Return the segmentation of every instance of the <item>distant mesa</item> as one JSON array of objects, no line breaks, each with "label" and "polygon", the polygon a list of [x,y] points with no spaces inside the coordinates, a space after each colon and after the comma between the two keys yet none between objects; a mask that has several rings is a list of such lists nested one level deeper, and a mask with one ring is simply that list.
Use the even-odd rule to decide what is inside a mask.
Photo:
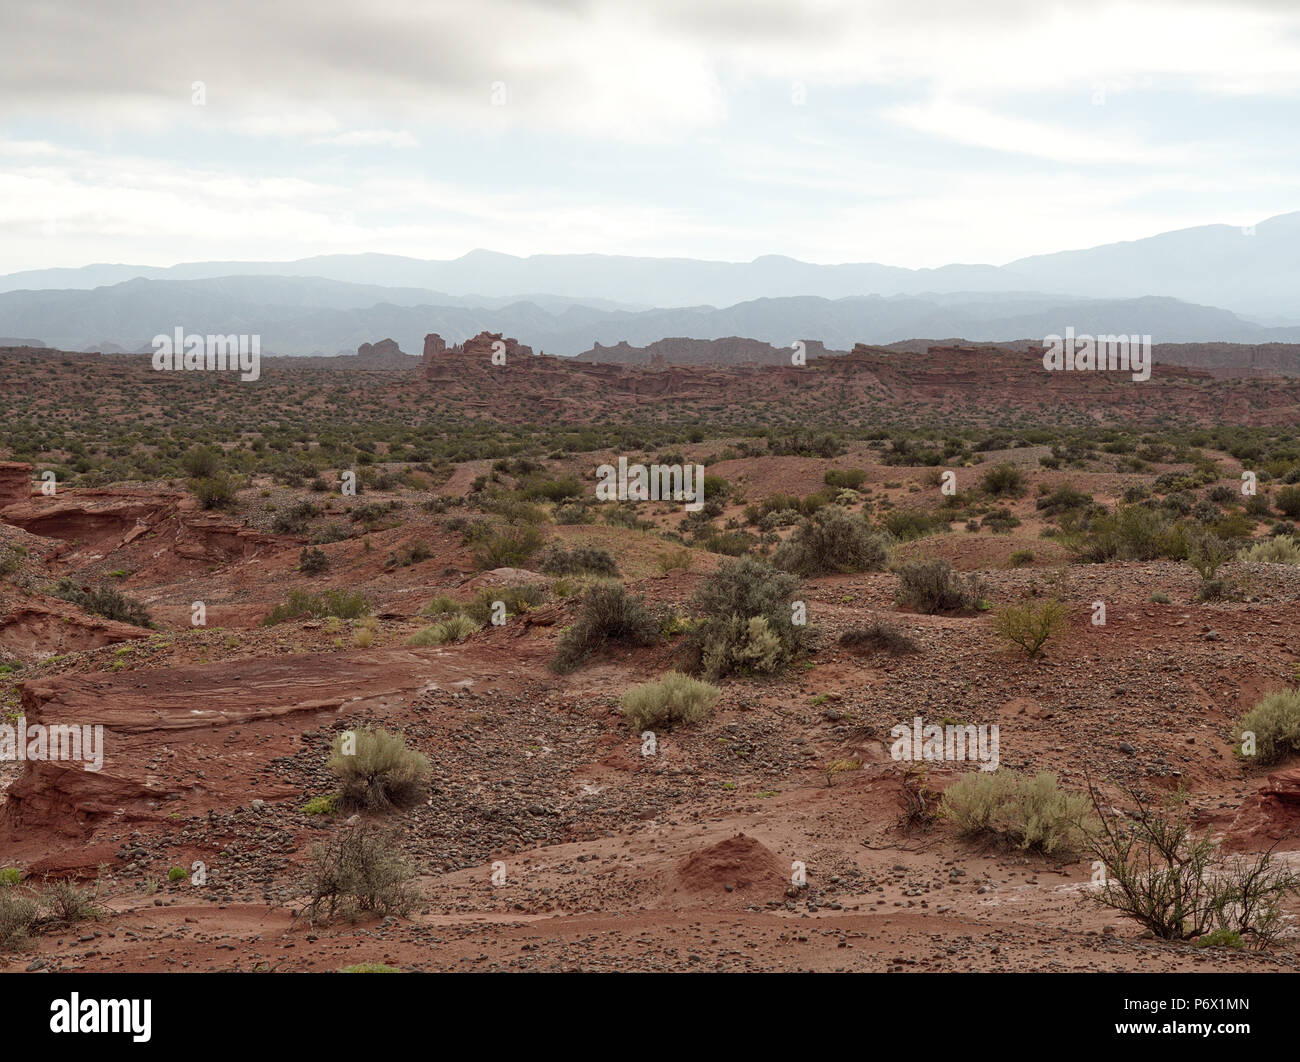
[{"label": "distant mesa", "polygon": [[386,338],[374,343],[362,343],[357,349],[358,367],[368,369],[402,369],[414,367],[417,363],[417,359],[403,352],[396,341],[391,338]]},{"label": "distant mesa", "polygon": [[427,334],[424,341],[423,360],[426,373],[431,374],[430,378],[439,378],[446,367],[434,360],[447,355],[458,357],[466,356],[483,359],[488,363],[495,352],[500,350],[508,357],[534,357],[534,351],[530,346],[519,343],[515,338],[503,338],[502,333],[483,332],[450,348],[438,333]]},{"label": "distant mesa", "polygon": [[[682,337],[666,338],[642,347],[632,346],[625,340],[613,346],[604,346],[598,342],[589,350],[575,356],[576,361],[652,368],[673,365],[727,366],[752,365],[791,365],[795,346],[775,346],[760,340],[732,336],[710,340]],[[845,353],[837,350],[828,350],[820,340],[801,340],[805,357],[809,360],[819,357]],[[856,348],[869,349],[858,343]]]}]

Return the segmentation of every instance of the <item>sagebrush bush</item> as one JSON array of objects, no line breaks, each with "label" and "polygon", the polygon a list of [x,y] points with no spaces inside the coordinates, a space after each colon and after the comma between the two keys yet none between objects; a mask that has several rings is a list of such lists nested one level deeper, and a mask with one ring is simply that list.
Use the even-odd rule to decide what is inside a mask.
[{"label": "sagebrush bush", "polygon": [[578,546],[570,550],[558,545],[553,545],[544,550],[537,558],[535,565],[539,571],[556,576],[587,574],[606,577],[616,577],[620,572],[613,556],[606,550],[590,546]]},{"label": "sagebrush bush", "polygon": [[371,610],[370,602],[360,593],[331,589],[319,595],[295,588],[291,590],[286,601],[274,607],[264,621],[264,625],[273,625],[290,620],[302,618],[322,619],[328,617],[337,617],[343,619],[356,619],[369,614]]},{"label": "sagebrush bush", "polygon": [[1300,565],[1300,541],[1290,536],[1278,536],[1242,549],[1237,556],[1237,560],[1245,562]]},{"label": "sagebrush bush", "polygon": [[774,562],[778,568],[808,577],[835,572],[842,573],[883,570],[889,559],[888,543],[882,536],[872,533],[863,519],[854,516],[839,506],[828,506],[802,522],[776,551]]},{"label": "sagebrush bush", "polygon": [[943,515],[916,510],[896,510],[884,516],[881,522],[885,530],[892,536],[901,541],[907,541],[949,529],[950,521]]},{"label": "sagebrush bush", "polygon": [[303,500],[282,511],[277,512],[271,523],[271,530],[277,534],[301,534],[306,532],[310,520],[319,515],[319,510],[311,501]]},{"label": "sagebrush bush", "polygon": [[1054,599],[1048,599],[1036,605],[1031,601],[1005,606],[997,611],[994,622],[996,632],[1003,638],[1024,650],[1031,659],[1039,658],[1047,641],[1067,627],[1068,611],[1065,605]]},{"label": "sagebrush bush", "polygon": [[0,888],[0,950],[15,951],[26,947],[40,916],[40,909],[35,897],[29,891],[14,887]]},{"label": "sagebrush bush", "polygon": [[479,630],[481,626],[468,616],[462,615],[453,615],[423,629],[407,638],[404,644],[413,647],[426,647],[446,644],[460,641]]},{"label": "sagebrush bush", "polygon": [[488,570],[505,567],[523,567],[541,547],[543,541],[541,532],[535,526],[523,525],[504,528],[490,535],[474,553],[474,561],[479,570]]},{"label": "sagebrush bush", "polygon": [[1163,557],[1180,560],[1187,556],[1189,541],[1188,528],[1159,512],[1140,505],[1123,506],[1114,513],[1102,514],[1092,519],[1083,533],[1073,533],[1063,540],[1080,560],[1089,563],[1103,563],[1114,560],[1154,560]]},{"label": "sagebrush bush", "polygon": [[233,503],[236,496],[235,487],[229,478],[223,475],[213,477],[193,479],[189,481],[189,488],[204,510],[209,510],[225,508]]},{"label": "sagebrush bush", "polygon": [[429,762],[423,754],[407,747],[402,736],[383,730],[361,729],[335,737],[328,765],[340,781],[340,799],[344,807],[371,810],[382,810],[411,806],[421,799],[429,772]]},{"label": "sagebrush bush", "polygon": [[659,641],[660,624],[641,599],[630,596],[621,584],[600,584],[590,588],[583,597],[578,617],[561,635],[550,667],[558,673],[568,673],[602,650],[609,641],[636,646],[647,646]]},{"label": "sagebrush bush", "polygon": [[716,571],[699,582],[691,600],[692,613],[699,621],[684,638],[683,650],[690,669],[715,680],[740,670],[768,674],[784,669],[803,643],[803,629],[794,625],[790,599],[800,582],[794,575],[779,571],[754,557],[747,557],[722,563]]},{"label": "sagebrush bush", "polygon": [[1300,486],[1290,486],[1282,489],[1278,492],[1275,504],[1277,509],[1285,516],[1293,519],[1300,518]]},{"label": "sagebrush bush", "polygon": [[547,595],[546,585],[539,583],[512,583],[482,588],[477,592],[474,599],[463,607],[462,611],[480,626],[486,626],[491,623],[496,602],[500,601],[504,604],[507,617],[528,611],[545,602]]},{"label": "sagebrush bush", "polygon": [[364,914],[405,917],[420,899],[411,884],[415,873],[398,853],[400,849],[395,834],[365,822],[341,830],[325,844],[314,846],[306,882],[306,892],[310,899],[306,912],[309,922],[329,921],[338,914],[354,922]]},{"label": "sagebrush bush", "polygon": [[696,723],[705,717],[722,691],[716,686],[673,670],[655,681],[632,687],[620,699],[622,714],[637,731]]},{"label": "sagebrush bush", "polygon": [[327,571],[330,565],[328,557],[323,550],[315,547],[305,547],[300,551],[299,562],[299,570],[305,574],[319,574]]},{"label": "sagebrush bush", "polygon": [[1022,495],[1025,490],[1025,477],[1021,469],[1011,462],[1003,462],[988,470],[981,479],[981,487],[988,494],[998,497],[1013,497]]},{"label": "sagebrush bush", "polygon": [[976,608],[982,598],[982,588],[977,578],[960,576],[946,560],[919,560],[906,563],[897,569],[899,580],[898,600],[900,604],[928,614],[940,612],[967,611]]},{"label": "sagebrush bush", "polygon": [[[1275,691],[1266,695],[1243,717],[1236,728],[1237,754],[1261,765],[1270,765],[1300,751],[1300,688]],[[1255,755],[1249,758],[1241,749],[1247,733],[1254,735]]]},{"label": "sagebrush bush", "polygon": [[420,616],[433,617],[439,617],[458,613],[461,609],[461,605],[448,595],[443,594],[436,597],[420,611]]},{"label": "sagebrush bush", "polygon": [[147,609],[142,603],[123,594],[114,588],[103,586],[95,588],[78,586],[72,579],[63,578],[54,591],[55,595],[79,606],[88,612],[112,620],[148,628],[154,625]]},{"label": "sagebrush bush", "polygon": [[1098,828],[1088,796],[1060,791],[1055,774],[1043,772],[1031,777],[1008,769],[969,773],[945,790],[940,811],[968,836],[988,838],[1022,850],[1033,849],[1046,854],[1079,852]]}]

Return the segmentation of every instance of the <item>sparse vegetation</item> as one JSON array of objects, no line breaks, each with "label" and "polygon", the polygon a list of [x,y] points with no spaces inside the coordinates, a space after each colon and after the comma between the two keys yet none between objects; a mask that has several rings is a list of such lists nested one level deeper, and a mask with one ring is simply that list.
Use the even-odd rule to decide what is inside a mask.
[{"label": "sparse vegetation", "polygon": [[313,848],[306,881],[306,891],[310,899],[304,911],[310,923],[328,922],[339,916],[354,922],[366,915],[381,917],[406,917],[420,898],[412,885],[414,871],[399,854],[400,847],[392,833],[373,824],[363,822],[341,830],[327,841]]},{"label": "sparse vegetation", "polygon": [[371,610],[370,602],[360,593],[336,589],[329,589],[318,595],[298,588],[291,590],[286,601],[272,609],[263,624],[269,626],[296,619],[322,619],[328,617],[336,617],[342,619],[356,619],[369,614]]},{"label": "sparse vegetation", "polygon": [[138,601],[128,597],[112,587],[100,586],[95,588],[79,585],[72,580],[66,578],[61,580],[54,591],[55,595],[76,605],[88,612],[108,619],[146,628],[153,627],[152,620],[146,607]]},{"label": "sparse vegetation", "polygon": [[622,712],[636,732],[696,723],[705,717],[722,691],[717,687],[679,672],[669,672],[658,679],[629,689],[620,700]]},{"label": "sparse vegetation", "polygon": [[1007,641],[1024,650],[1031,659],[1037,659],[1041,654],[1046,643],[1054,636],[1064,630],[1067,624],[1068,611],[1064,605],[1056,600],[1050,598],[1036,605],[1030,601],[1004,606],[996,612],[994,623],[996,632]]},{"label": "sparse vegetation", "polygon": [[776,566],[806,578],[834,572],[855,572],[883,570],[889,559],[887,544],[881,536],[872,533],[862,519],[853,516],[839,506],[829,506],[818,511],[812,518],[802,521],[788,540],[778,548],[774,560]]},{"label": "sparse vegetation", "polygon": [[[1267,766],[1278,762],[1290,755],[1300,753],[1300,688],[1278,690],[1264,696],[1241,720],[1235,730],[1236,749],[1239,756],[1262,766]],[[1253,741],[1254,751],[1253,756],[1243,750],[1243,746],[1249,746]]]},{"label": "sparse vegetation", "polygon": [[918,561],[906,562],[897,569],[899,580],[898,600],[900,604],[926,614],[972,611],[983,599],[982,587],[977,579],[958,575],[947,561],[939,560]]},{"label": "sparse vegetation", "polygon": [[1090,851],[1104,866],[1104,880],[1096,901],[1136,921],[1159,939],[1176,941],[1201,938],[1210,946],[1249,939],[1257,949],[1273,944],[1284,927],[1283,898],[1300,893],[1300,876],[1273,861],[1272,850],[1254,857],[1221,857],[1217,847],[1207,835],[1195,835],[1177,797],[1160,809],[1148,807],[1134,790],[1127,793],[1137,806],[1137,814],[1119,819],[1103,813],[1099,793],[1091,790],[1099,828],[1091,834]]},{"label": "sparse vegetation", "polygon": [[1010,847],[1040,851],[1045,854],[1074,853],[1082,850],[1097,828],[1088,796],[1060,791],[1055,774],[1044,772],[1031,777],[1002,767],[996,771],[967,773],[943,793],[941,811],[967,836],[986,838]]},{"label": "sparse vegetation", "polygon": [[407,747],[401,735],[382,730],[359,729],[341,734],[334,740],[328,766],[340,781],[340,802],[342,807],[375,811],[412,806],[422,797],[429,770],[428,760],[422,753]]},{"label": "sparse vegetation", "polygon": [[654,644],[660,637],[660,624],[641,599],[630,596],[621,584],[599,584],[590,588],[584,596],[576,621],[562,632],[551,667],[558,673],[570,672],[601,651],[611,642],[632,646],[646,646]]},{"label": "sparse vegetation", "polygon": [[802,644],[803,630],[794,625],[791,600],[799,580],[752,557],[725,562],[713,574],[701,580],[692,598],[692,611],[700,621],[683,639],[683,649],[690,671],[702,672],[707,679],[716,680],[738,671],[772,675],[786,666]]}]

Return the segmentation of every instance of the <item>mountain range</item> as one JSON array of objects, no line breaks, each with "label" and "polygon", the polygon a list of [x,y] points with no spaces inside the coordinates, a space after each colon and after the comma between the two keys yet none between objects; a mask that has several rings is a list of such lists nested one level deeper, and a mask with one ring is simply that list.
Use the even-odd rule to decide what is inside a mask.
[{"label": "mountain range", "polygon": [[1199,226],[1128,242],[1025,258],[1002,266],[957,264],[916,270],[870,263],[819,265],[771,254],[747,263],[599,255],[537,255],[524,258],[478,250],[453,260],[423,260],[382,254],[328,255],[288,262],[198,262],[165,267],[102,265],[29,271],[0,277],[0,335],[32,337],[65,349],[139,350],[156,334],[181,326],[189,331],[261,334],[264,350],[285,354],[335,354],[388,335],[413,352],[431,330],[454,343],[485,330],[506,333],[549,353],[572,354],[625,340],[637,346],[674,336],[708,339],[737,335],[785,346],[797,339],[817,339],[832,348],[891,343],[920,336],[960,336],[973,341],[1015,340],[1065,331],[1151,334],[1155,342],[1292,342],[1300,339],[1300,212],[1277,216],[1248,229],[1224,225]]}]

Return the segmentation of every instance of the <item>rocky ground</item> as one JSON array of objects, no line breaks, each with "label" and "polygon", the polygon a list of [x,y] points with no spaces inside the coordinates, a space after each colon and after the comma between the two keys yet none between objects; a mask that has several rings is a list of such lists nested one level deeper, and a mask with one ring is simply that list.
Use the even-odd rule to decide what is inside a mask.
[{"label": "rocky ground", "polygon": [[[1055,772],[1068,789],[1095,783],[1111,802],[1128,786],[1156,796],[1185,787],[1198,822],[1236,852],[1276,851],[1300,869],[1300,769],[1252,770],[1232,754],[1231,725],[1265,693],[1295,682],[1300,650],[1300,568],[1231,564],[1236,600],[1198,604],[1196,573],[1174,561],[1068,565],[1027,497],[1011,504],[1024,523],[1006,536],[956,529],[903,545],[901,556],[938,556],[981,576],[994,603],[1053,594],[1069,605],[1069,628],[1037,662],[1006,648],[987,614],[930,617],[899,609],[892,572],[820,577],[801,586],[815,634],[810,651],[785,678],[731,680],[707,721],[664,734],[651,757],[617,710],[622,691],[672,666],[675,646],[614,650],[563,678],[546,669],[575,600],[564,596],[444,648],[405,647],[435,594],[468,600],[476,588],[521,575],[475,572],[470,549],[445,524],[483,463],[466,462],[437,490],[453,508],[433,514],[408,493],[393,525],[324,545],[331,570],[311,580],[295,569],[307,537],[272,532],[265,507],[290,501],[258,481],[231,514],[202,513],[185,490],[163,483],[34,495],[0,510],[0,542],[21,548],[21,562],[0,583],[0,657],[10,719],[101,723],[106,729],[106,766],[97,774],[59,763],[0,765],[0,865],[17,867],[28,882],[65,877],[96,886],[104,917],[48,932],[0,959],[8,970],[331,970],[362,961],[420,970],[1287,970],[1300,968],[1300,940],[1292,920],[1279,947],[1261,953],[1161,943],[1095,902],[1091,864],[979,847],[944,823],[909,829],[902,816],[906,765],[890,759],[890,727],[913,719],[999,725],[1002,766]],[[337,787],[325,760],[335,733],[367,724],[397,731],[430,758],[434,774],[424,803],[384,818],[416,872],[421,900],[410,918],[324,925],[305,918],[302,876],[313,845],[347,826],[342,815],[307,814],[303,806]],[[547,525],[549,539],[611,549],[630,589],[655,604],[680,607],[721,558],[692,548],[690,568],[661,571],[655,560],[668,544],[646,529]],[[928,469],[876,466],[862,450],[837,459],[763,458],[722,462],[710,469],[751,493],[815,490],[826,468],[867,464],[876,500],[928,498]],[[268,610],[302,585],[361,590],[376,604],[369,645],[349,625],[312,620],[262,626]],[[110,580],[151,609],[154,629],[100,619],[50,592],[62,575],[87,584]],[[837,640],[848,626],[884,615],[915,642],[915,653],[849,652]],[[1037,470],[1030,477],[1051,487],[1066,480],[1110,503],[1134,476]],[[386,567],[386,558],[416,537],[431,547],[426,560]],[[347,502],[331,494],[317,524],[347,520]],[[926,771],[935,792],[960,774],[961,765]],[[604,455],[586,454],[555,470],[586,474]],[[668,527],[672,506],[649,506],[648,520]],[[190,624],[193,602],[205,602],[206,627]],[[1026,548],[1035,559],[1010,568],[1009,555]],[[1106,603],[1106,625],[1093,624],[1096,601]],[[829,773],[835,761],[855,761],[860,769]]]}]

